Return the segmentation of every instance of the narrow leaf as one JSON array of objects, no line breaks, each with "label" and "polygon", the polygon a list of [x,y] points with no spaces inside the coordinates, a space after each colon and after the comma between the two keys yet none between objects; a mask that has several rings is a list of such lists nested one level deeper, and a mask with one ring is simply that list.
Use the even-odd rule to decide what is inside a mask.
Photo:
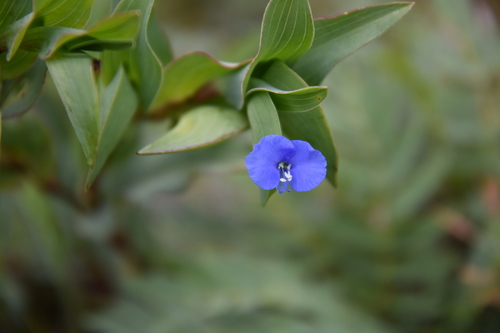
[{"label": "narrow leaf", "polygon": [[268,92],[264,91],[258,91],[251,94],[247,106],[247,112],[253,136],[253,140],[254,144],[258,143],[264,136],[275,134],[281,135],[282,133],[280,122],[276,108]]},{"label": "narrow leaf", "polygon": [[[276,108],[270,96],[269,92],[265,91],[257,91],[248,96],[247,112],[253,136],[253,141],[255,145],[265,136],[275,134],[281,135],[282,133],[280,122]],[[267,190],[260,189],[260,193],[261,205],[264,206],[270,198],[276,191],[275,189],[269,191]]]},{"label": "narrow leaf", "polygon": [[190,150],[204,147],[221,141],[233,136],[245,129],[248,125],[246,118],[241,112],[231,108],[215,106],[200,106],[185,113],[174,127],[163,136],[149,145],[140,150],[138,154],[142,155],[168,153]]},{"label": "narrow leaf", "polygon": [[46,63],[59,95],[64,105],[86,157],[88,165],[92,167],[97,145],[97,141],[99,136],[99,105],[97,89],[93,71],[92,60],[86,57],[56,57],[46,61]]},{"label": "narrow leaf", "polygon": [[93,182],[110,154],[118,143],[131,119],[137,107],[137,99],[134,91],[131,85],[128,81],[123,69],[120,69],[109,85],[101,90],[100,107],[100,131],[95,160],[92,168],[91,166],[87,179],[86,186],[87,190]]},{"label": "narrow leaf", "polygon": [[[149,109],[156,96],[162,80],[162,64],[159,57],[157,56],[150,43],[148,29],[152,11],[154,0],[121,0],[114,12],[118,13],[131,10],[139,10],[142,14],[140,32],[136,39],[136,47],[132,49],[123,52],[122,56],[112,56],[110,57],[120,61],[126,59],[127,65],[130,69],[129,77],[135,80],[134,84],[138,87],[139,93],[140,106],[144,111]],[[115,63],[111,68],[114,73],[121,63]],[[108,51],[111,52],[120,52],[118,51]]]},{"label": "narrow leaf", "polygon": [[331,69],[341,60],[361,47],[380,35],[393,25],[400,19],[410,10],[414,3],[412,2],[400,2],[371,6],[351,11],[335,17],[317,19],[314,21],[315,33],[313,44],[309,50],[295,63],[291,67],[296,72],[310,85],[319,85]]}]

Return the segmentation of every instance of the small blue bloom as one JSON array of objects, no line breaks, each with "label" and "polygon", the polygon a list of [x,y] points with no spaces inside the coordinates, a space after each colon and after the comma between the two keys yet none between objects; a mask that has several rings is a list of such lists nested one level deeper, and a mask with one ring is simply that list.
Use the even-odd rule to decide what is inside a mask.
[{"label": "small blue bloom", "polygon": [[254,150],[246,157],[245,161],[250,177],[254,183],[265,190],[270,190],[275,188],[281,193],[289,191],[289,184],[296,192],[308,191],[318,186],[324,179],[326,175],[326,167],[327,163],[325,158],[320,151],[316,150],[307,142],[299,140],[290,140],[280,135],[269,135],[262,138],[259,143],[254,146]]}]

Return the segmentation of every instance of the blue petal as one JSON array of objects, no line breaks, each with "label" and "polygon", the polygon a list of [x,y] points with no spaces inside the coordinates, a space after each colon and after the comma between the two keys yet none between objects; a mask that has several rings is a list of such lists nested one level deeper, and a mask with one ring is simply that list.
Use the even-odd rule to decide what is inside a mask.
[{"label": "blue petal", "polygon": [[259,143],[254,146],[254,150],[246,157],[245,161],[251,180],[264,190],[270,190],[276,188],[279,184],[279,171],[277,166],[279,162],[289,159],[295,152],[295,146],[291,141],[280,135],[269,135],[262,138]]},{"label": "blue petal", "polygon": [[325,158],[320,151],[316,150],[307,142],[299,140],[291,140],[296,149],[296,154],[289,159],[289,163],[291,164],[291,173],[293,178],[290,183],[294,191],[300,192],[304,191],[308,191],[318,186],[323,181],[326,176],[326,167],[327,163]]}]

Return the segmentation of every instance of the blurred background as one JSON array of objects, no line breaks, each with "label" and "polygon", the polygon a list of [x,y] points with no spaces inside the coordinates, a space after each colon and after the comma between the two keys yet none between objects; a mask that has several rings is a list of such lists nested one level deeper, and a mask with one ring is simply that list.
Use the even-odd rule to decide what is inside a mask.
[{"label": "blurred background", "polygon": [[[331,88],[323,105],[340,155],[339,184],[335,190],[326,182],[311,192],[274,195],[264,209],[259,204],[259,191],[247,175],[243,159],[252,149],[249,132],[207,149],[170,155],[138,157],[135,152],[165,131],[165,122],[139,121],[130,128],[92,190],[84,194],[85,163],[80,146],[50,79],[35,107],[22,117],[3,120],[0,167],[0,332],[176,333],[275,332],[283,333],[460,332],[500,332],[500,69],[499,2],[495,0],[418,0],[412,10],[388,32],[339,64],[323,83]],[[205,51],[221,60],[240,61],[256,55],[261,18],[268,0],[158,0],[154,11],[169,37],[176,57],[193,50]],[[314,17],[330,16],[377,2],[370,0],[310,0]]]}]

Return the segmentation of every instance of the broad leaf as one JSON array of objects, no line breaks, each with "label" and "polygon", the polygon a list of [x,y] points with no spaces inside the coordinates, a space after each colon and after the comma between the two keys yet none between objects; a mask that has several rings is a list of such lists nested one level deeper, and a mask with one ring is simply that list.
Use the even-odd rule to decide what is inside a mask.
[{"label": "broad leaf", "polygon": [[243,106],[243,97],[246,93],[249,81],[253,71],[258,64],[273,59],[277,59],[293,61],[297,59],[309,49],[313,40],[314,34],[314,29],[312,16],[308,0],[271,0],[265,11],[261,29],[260,44],[258,53],[244,74],[242,78],[240,95],[236,97],[234,101],[239,108]]},{"label": "broad leaf", "polygon": [[95,159],[93,167],[91,167],[87,178],[86,187],[88,189],[95,179],[107,158],[119,141],[131,119],[137,107],[137,99],[134,91],[127,79],[122,68],[117,73],[115,77],[108,86],[101,89],[100,94],[100,130]]},{"label": "broad leaf", "polygon": [[2,5],[0,5],[0,30],[8,26],[12,23],[20,19],[32,11],[32,0],[4,0]]},{"label": "broad leaf", "polygon": [[10,117],[18,115],[26,111],[34,104],[41,92],[45,78],[46,70],[45,63],[38,59],[31,67],[31,68],[20,75],[10,80],[3,81],[0,91],[0,108],[2,117]]},{"label": "broad leaf", "polygon": [[[306,141],[310,143],[314,148],[322,152],[327,161],[327,179],[336,187],[337,159],[337,155],[332,136],[329,126],[326,120],[321,107],[317,107],[306,112],[291,112],[278,110],[279,119],[284,133],[288,138]],[[262,77],[263,80],[277,87],[286,90],[298,89],[307,87],[307,84],[283,62],[277,61],[271,65],[267,71]]]},{"label": "broad leaf", "polygon": [[94,76],[93,68],[91,59],[86,57],[55,57],[46,61],[46,63],[59,95],[64,105],[86,157],[88,165],[92,167],[97,145],[99,134],[99,104],[98,93]]},{"label": "broad leaf", "polygon": [[315,32],[314,40],[310,49],[296,62],[291,65],[292,69],[296,72],[310,85],[319,85],[331,69],[341,60],[356,50],[383,33],[405,15],[410,10],[414,3],[412,2],[399,2],[367,7],[351,11],[336,17],[316,19],[314,22]]},{"label": "broad leaf", "polygon": [[216,106],[200,106],[189,111],[182,115],[177,124],[163,136],[149,145],[140,150],[138,154],[143,155],[169,153],[201,148],[221,141],[233,136],[245,129],[248,125],[246,118],[241,112],[231,108]]},{"label": "broad leaf", "polygon": [[56,26],[69,27],[77,29],[83,28],[89,19],[91,12],[93,0],[34,0],[34,10],[37,17],[43,17],[44,26]]},{"label": "broad leaf", "polygon": [[217,78],[227,74],[234,70],[243,66],[243,64],[237,64],[223,63],[216,60],[205,53],[201,52],[193,52],[185,55],[173,61],[165,68],[161,85],[157,96],[153,104],[153,108],[158,107],[168,102],[179,102],[193,95],[201,87]]}]

